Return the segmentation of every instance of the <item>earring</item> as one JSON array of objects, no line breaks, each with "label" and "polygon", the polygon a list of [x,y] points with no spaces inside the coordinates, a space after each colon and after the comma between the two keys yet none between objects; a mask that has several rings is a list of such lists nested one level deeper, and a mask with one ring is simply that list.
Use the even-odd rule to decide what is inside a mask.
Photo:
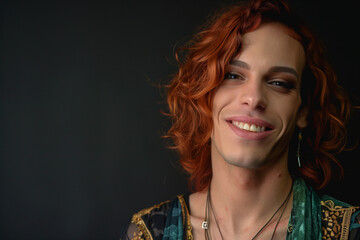
[{"label": "earring", "polygon": [[296,154],[298,163],[299,168],[301,167],[300,152],[300,147],[302,139],[302,130],[300,129],[298,137],[298,141],[297,152],[297,156]]}]

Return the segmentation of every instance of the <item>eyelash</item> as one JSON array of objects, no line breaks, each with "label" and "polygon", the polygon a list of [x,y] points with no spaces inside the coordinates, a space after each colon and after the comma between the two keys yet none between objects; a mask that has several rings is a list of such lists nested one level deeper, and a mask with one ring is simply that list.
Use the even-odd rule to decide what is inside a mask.
[{"label": "eyelash", "polygon": [[226,73],[224,77],[224,80],[228,79],[231,80],[238,79],[243,80],[246,78],[244,77],[240,74],[232,73],[228,72],[230,73]]},{"label": "eyelash", "polygon": [[[282,88],[286,90],[291,90],[296,88],[295,84],[291,82],[283,80],[277,80],[273,79],[268,81],[268,84],[277,88]],[[227,72],[224,76],[224,80],[245,80],[245,77],[241,75],[242,74]]]},{"label": "eyelash", "polygon": [[295,89],[296,87],[292,82],[282,81],[272,80],[268,82],[271,85],[277,87],[283,88],[288,90]]}]

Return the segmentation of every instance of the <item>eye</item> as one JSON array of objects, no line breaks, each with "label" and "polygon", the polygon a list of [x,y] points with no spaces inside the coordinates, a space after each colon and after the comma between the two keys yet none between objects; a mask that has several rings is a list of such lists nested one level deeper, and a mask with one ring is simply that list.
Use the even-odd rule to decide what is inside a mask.
[{"label": "eye", "polygon": [[229,72],[230,73],[226,73],[224,76],[224,80],[243,80],[245,79],[242,75],[237,73],[233,73]]},{"label": "eye", "polygon": [[277,88],[287,90],[295,89],[296,87],[294,83],[282,80],[272,80],[268,82],[268,84]]}]

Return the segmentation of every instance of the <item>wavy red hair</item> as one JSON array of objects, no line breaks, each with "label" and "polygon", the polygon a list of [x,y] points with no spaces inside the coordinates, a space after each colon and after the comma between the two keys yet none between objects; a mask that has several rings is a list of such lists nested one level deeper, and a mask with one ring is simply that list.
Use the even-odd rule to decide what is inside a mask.
[{"label": "wavy red hair", "polygon": [[[236,4],[221,11],[185,46],[178,50],[176,57],[180,68],[168,86],[168,94],[167,99],[172,125],[166,136],[173,139],[174,143],[173,148],[180,152],[180,164],[189,175],[189,185],[196,191],[200,191],[209,186],[212,175],[210,149],[210,138],[213,127],[212,116],[212,102],[216,90],[223,80],[226,65],[239,53],[242,45],[242,35],[255,29],[265,22],[277,22],[283,24],[289,30],[289,34],[303,44],[306,55],[306,66],[303,74],[301,90],[302,106],[309,110],[308,125],[303,134],[311,150],[311,157],[302,158],[302,167],[290,171],[301,176],[314,187],[319,190],[328,184],[333,174],[333,164],[342,174],[342,168],[334,154],[345,148],[346,130],[344,123],[349,119],[350,103],[343,90],[338,86],[335,74],[325,59],[322,45],[305,25],[291,12],[287,3],[281,0],[268,1],[264,0],[257,0]],[[184,52],[184,58],[180,60],[179,54]]]}]

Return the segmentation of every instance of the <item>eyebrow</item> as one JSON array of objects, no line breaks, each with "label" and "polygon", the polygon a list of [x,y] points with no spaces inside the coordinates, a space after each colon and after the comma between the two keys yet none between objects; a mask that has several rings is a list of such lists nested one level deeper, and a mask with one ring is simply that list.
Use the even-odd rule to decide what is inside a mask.
[{"label": "eyebrow", "polygon": [[243,68],[250,70],[250,66],[246,63],[240,60],[232,60],[230,63],[230,65],[233,65]]},{"label": "eyebrow", "polygon": [[[299,77],[299,75],[297,71],[293,68],[284,66],[275,66],[271,68],[270,68],[269,72],[272,73],[280,72],[284,72],[292,74],[297,78]],[[232,60],[230,63],[230,65],[232,65],[247,69],[248,70],[250,70],[250,66],[247,63],[240,60]]]},{"label": "eyebrow", "polygon": [[282,66],[277,66],[273,67],[268,71],[273,73],[276,72],[284,72],[292,74],[297,78],[299,77],[298,73],[294,68]]}]

